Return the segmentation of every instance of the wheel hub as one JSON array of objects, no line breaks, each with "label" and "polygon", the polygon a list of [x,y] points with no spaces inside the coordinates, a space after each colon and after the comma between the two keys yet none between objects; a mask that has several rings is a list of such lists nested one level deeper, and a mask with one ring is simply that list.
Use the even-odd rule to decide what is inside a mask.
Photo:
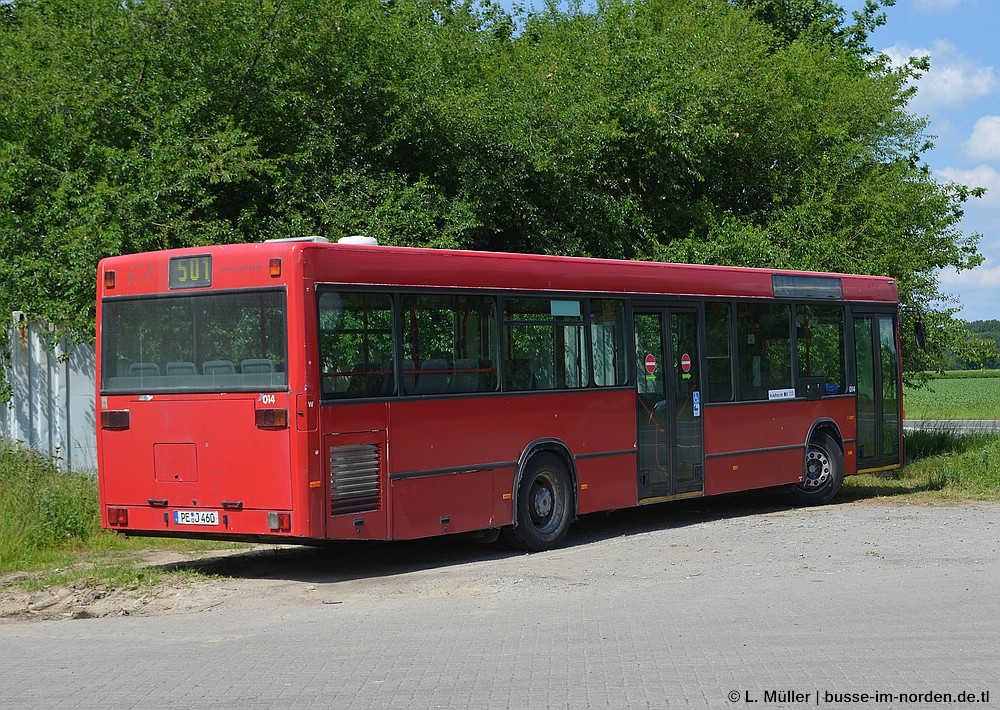
[{"label": "wheel hub", "polygon": [[821,487],[827,483],[831,476],[831,468],[830,463],[824,453],[816,449],[812,449],[807,453],[805,465],[805,474],[802,482],[802,486],[807,489],[813,490]]},{"label": "wheel hub", "polygon": [[535,490],[533,505],[536,518],[543,519],[551,514],[553,506],[553,497],[551,491],[544,487],[540,487]]}]

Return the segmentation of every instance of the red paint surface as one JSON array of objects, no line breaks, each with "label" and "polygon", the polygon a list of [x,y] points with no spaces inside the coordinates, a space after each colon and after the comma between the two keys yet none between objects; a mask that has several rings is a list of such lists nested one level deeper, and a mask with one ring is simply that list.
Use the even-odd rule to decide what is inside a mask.
[{"label": "red paint surface", "polygon": [[[161,533],[179,531],[162,516],[175,508],[218,509],[227,516],[220,529],[183,528],[185,534],[275,535],[267,528],[267,511],[292,511],[292,538],[409,538],[499,526],[511,522],[515,464],[534,440],[560,441],[575,459],[580,513],[632,506],[637,504],[635,394],[628,390],[530,394],[499,394],[334,404],[318,403],[315,283],[347,283],[391,288],[444,286],[464,288],[606,294],[662,294],[665,283],[678,298],[771,297],[771,271],[505,254],[291,243],[204,247],[102,260],[98,273],[100,298],[167,292],[167,259],[179,255],[212,254],[213,290],[281,286],[287,287],[289,392],[278,394],[275,406],[288,408],[289,428],[265,431],[254,426],[255,394],[158,395],[145,402],[137,396],[98,397],[98,422],[101,409],[129,409],[132,423],[127,431],[98,431],[99,479],[103,515],[106,505],[129,507],[129,529]],[[798,481],[805,443],[812,422],[830,417],[848,440],[854,437],[854,398],[704,407],[706,495]],[[379,510],[358,515],[330,515],[329,446],[368,438],[384,447]],[[894,304],[896,284],[888,278],[841,276],[845,299]],[[268,275],[270,260],[281,259],[281,278]],[[115,289],[103,289],[104,273],[115,270]],[[221,501],[240,501],[242,510],[221,511]],[[845,456],[847,473],[854,473],[853,455]],[[167,499],[168,509],[149,504]]]}]

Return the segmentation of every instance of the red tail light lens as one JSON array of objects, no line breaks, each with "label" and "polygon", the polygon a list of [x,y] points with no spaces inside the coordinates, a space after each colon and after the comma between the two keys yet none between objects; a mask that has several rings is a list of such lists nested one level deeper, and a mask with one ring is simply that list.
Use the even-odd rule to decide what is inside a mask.
[{"label": "red tail light lens", "polygon": [[289,532],[291,525],[291,514],[286,512],[270,512],[268,515],[268,526],[271,531]]},{"label": "red tail light lens", "polygon": [[107,506],[107,518],[109,526],[124,527],[128,525],[128,509],[126,508]]}]

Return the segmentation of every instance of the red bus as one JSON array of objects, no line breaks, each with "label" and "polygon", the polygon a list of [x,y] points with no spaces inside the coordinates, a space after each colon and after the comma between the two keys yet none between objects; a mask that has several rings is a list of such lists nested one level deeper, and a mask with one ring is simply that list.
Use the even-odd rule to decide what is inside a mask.
[{"label": "red bus", "polygon": [[146,253],[104,259],[99,265],[97,442],[103,525],[124,534],[306,543],[334,539],[396,540],[475,531],[499,532],[513,546],[536,551],[557,546],[578,515],[670,500],[781,486],[797,504],[825,504],[839,491],[844,475],[897,468],[903,455],[897,284],[882,277],[332,243],[310,238]]}]

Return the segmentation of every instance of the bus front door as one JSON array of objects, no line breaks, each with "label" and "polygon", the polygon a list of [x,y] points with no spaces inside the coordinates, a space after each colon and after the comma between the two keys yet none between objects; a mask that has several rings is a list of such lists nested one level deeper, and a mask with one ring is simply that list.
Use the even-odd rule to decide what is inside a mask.
[{"label": "bus front door", "polygon": [[636,308],[634,313],[637,401],[638,493],[639,503],[645,503],[681,497],[697,496],[703,494],[703,446],[698,314],[694,308]]},{"label": "bus front door", "polygon": [[857,384],[857,470],[870,472],[896,468],[901,462],[901,402],[898,382],[899,360],[896,332],[896,315],[891,313],[855,314],[854,320]]}]

